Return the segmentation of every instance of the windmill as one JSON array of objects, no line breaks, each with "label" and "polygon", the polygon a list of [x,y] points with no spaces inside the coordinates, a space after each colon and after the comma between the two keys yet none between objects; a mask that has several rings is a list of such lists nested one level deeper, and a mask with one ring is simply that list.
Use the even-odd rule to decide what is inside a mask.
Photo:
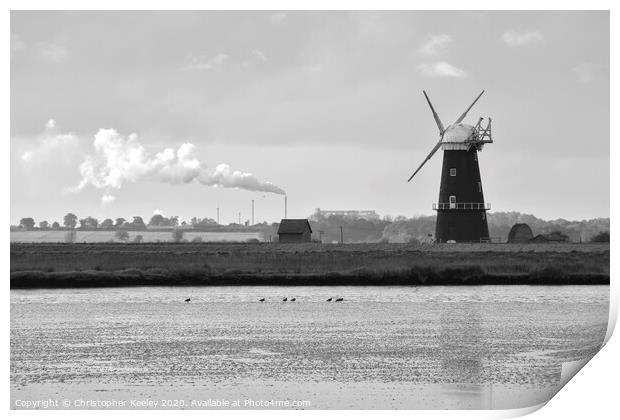
[{"label": "windmill", "polygon": [[478,161],[478,152],[482,150],[485,143],[492,143],[491,130],[491,117],[483,128],[484,118],[480,118],[475,126],[469,125],[462,122],[472,108],[484,93],[484,89],[454,123],[445,128],[425,91],[423,92],[431,110],[439,131],[439,141],[409,179],[408,183],[412,179],[440,148],[444,151],[439,198],[438,203],[433,204],[433,209],[437,211],[437,217],[435,238],[437,242],[476,242],[488,240],[489,234],[486,216],[486,211],[490,209],[490,204],[484,202],[480,172]]}]

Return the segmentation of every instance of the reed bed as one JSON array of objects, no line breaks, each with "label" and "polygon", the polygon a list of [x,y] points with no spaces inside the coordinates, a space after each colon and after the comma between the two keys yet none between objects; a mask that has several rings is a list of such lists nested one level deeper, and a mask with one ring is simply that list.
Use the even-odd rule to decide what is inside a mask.
[{"label": "reed bed", "polygon": [[499,244],[458,244],[426,246],[414,246],[402,244],[360,244],[332,245],[310,244],[251,244],[209,243],[113,244],[94,243],[90,244],[11,244],[11,287],[86,287],[148,285],[285,284],[413,284],[609,284],[609,245],[573,244],[550,245],[544,244],[519,245]]}]

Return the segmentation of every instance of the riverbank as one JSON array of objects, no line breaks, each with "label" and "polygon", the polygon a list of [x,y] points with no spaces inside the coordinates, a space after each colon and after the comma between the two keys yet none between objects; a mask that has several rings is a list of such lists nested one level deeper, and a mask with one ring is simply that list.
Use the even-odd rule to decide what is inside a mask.
[{"label": "riverbank", "polygon": [[609,284],[609,245],[575,244],[451,244],[416,246],[404,244],[357,244],[337,245],[303,244],[164,243],[158,244],[11,244],[11,288],[58,288],[81,287],[258,285],[502,285],[516,284],[533,285],[572,285]]}]

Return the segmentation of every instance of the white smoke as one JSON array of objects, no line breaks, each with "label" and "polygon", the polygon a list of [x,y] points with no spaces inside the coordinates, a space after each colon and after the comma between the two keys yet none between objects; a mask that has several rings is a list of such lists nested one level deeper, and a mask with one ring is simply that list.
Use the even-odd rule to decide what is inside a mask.
[{"label": "white smoke", "polygon": [[57,125],[55,119],[50,119],[46,122],[44,131],[36,137],[36,141],[32,144],[30,149],[25,151],[21,155],[21,160],[25,163],[42,163],[51,161],[58,162],[58,160],[69,161],[79,152],[79,139],[74,133],[62,133],[56,129]]},{"label": "white smoke", "polygon": [[100,129],[95,136],[94,145],[94,154],[87,155],[79,168],[82,178],[75,190],[81,190],[89,185],[106,190],[104,197],[112,197],[111,200],[102,198],[103,201],[113,201],[113,196],[108,191],[112,189],[120,189],[125,183],[143,180],[152,180],[174,184],[189,183],[196,180],[205,185],[268,192],[284,195],[285,191],[269,182],[261,181],[252,174],[233,170],[226,164],[220,164],[211,172],[195,155],[195,146],[190,143],[184,143],[177,149],[167,148],[153,155],[149,153],[139,141],[136,133],[124,138],[115,129]]},{"label": "white smoke", "polygon": [[227,188],[239,188],[252,191],[258,191],[269,192],[282,195],[286,195],[284,190],[269,182],[264,182],[259,180],[252,174],[232,170],[229,165],[222,163],[217,166],[213,172],[205,171],[200,174],[198,180],[205,185],[222,187]]}]

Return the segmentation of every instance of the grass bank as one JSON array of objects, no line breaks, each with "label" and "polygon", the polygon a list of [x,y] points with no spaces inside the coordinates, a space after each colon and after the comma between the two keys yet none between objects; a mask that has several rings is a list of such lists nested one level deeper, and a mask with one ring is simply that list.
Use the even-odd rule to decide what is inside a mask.
[{"label": "grass bank", "polygon": [[521,284],[609,284],[609,245],[552,245],[460,244],[417,247],[403,244],[371,244],[337,245],[303,244],[295,245],[273,244],[238,244],[222,243],[186,244],[163,243],[159,244],[11,244],[11,288],[110,287],[164,285],[444,285]]}]

